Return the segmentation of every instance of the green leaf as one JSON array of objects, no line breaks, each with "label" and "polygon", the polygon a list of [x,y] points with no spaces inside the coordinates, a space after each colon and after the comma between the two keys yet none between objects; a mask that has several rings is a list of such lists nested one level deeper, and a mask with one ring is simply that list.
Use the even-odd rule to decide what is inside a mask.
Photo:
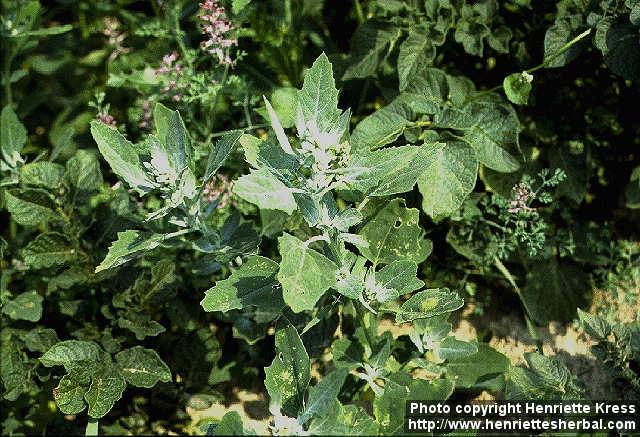
[{"label": "green leaf", "polygon": [[44,191],[36,189],[14,189],[5,191],[6,207],[11,214],[14,221],[24,226],[35,226],[59,218],[58,214],[55,212],[56,206],[50,196]]},{"label": "green leaf", "polygon": [[395,295],[398,296],[417,290],[423,286],[424,282],[416,277],[418,268],[415,262],[407,260],[396,260],[381,269],[375,273],[375,279],[377,284],[383,288],[395,290]]},{"label": "green leaf", "polygon": [[423,197],[422,206],[423,210],[435,220],[448,216],[458,210],[467,196],[474,189],[478,168],[478,161],[472,148],[462,142],[456,142],[424,144],[428,158],[423,168],[424,172],[418,181],[418,187]]},{"label": "green leaf", "polygon": [[154,125],[157,131],[157,135],[167,154],[169,161],[172,166],[178,173],[190,165],[192,151],[187,130],[181,117],[178,111],[171,110],[160,103],[156,103],[153,113]]},{"label": "green leaf", "polygon": [[115,359],[120,371],[128,383],[134,386],[148,388],[155,386],[157,382],[170,382],[172,379],[170,369],[154,350],[144,348],[140,346],[135,347],[123,350],[116,354]]},{"label": "green leaf", "polygon": [[338,108],[338,91],[335,87],[332,66],[326,55],[323,52],[315,61],[309,70],[306,72],[302,89],[298,93],[298,102],[299,108],[307,126],[312,125],[316,126],[320,132],[327,132],[331,130],[340,116],[341,111]]},{"label": "green leaf", "polygon": [[65,235],[53,232],[39,234],[33,241],[29,242],[22,252],[25,262],[30,268],[39,269],[64,264],[76,259],[77,253]]},{"label": "green leaf", "polygon": [[28,362],[23,351],[18,348],[18,343],[8,330],[3,330],[0,345],[0,376],[4,390],[2,394],[3,398],[10,401],[15,401],[20,397],[22,393],[28,393],[34,390],[38,390],[31,378],[33,363]]},{"label": "green leaf", "polygon": [[33,322],[39,321],[42,315],[43,308],[42,303],[44,298],[35,291],[28,291],[18,295],[13,299],[5,301],[2,307],[2,313],[15,320],[25,320]]},{"label": "green leaf", "polygon": [[497,377],[501,377],[511,364],[508,358],[487,345],[479,343],[477,353],[465,356],[459,359],[451,359],[446,365],[447,372],[456,379],[456,387],[468,388],[473,386],[478,385]]},{"label": "green leaf", "polygon": [[23,184],[52,189],[57,188],[62,182],[65,170],[63,166],[55,163],[43,161],[26,164],[20,168],[20,180]]},{"label": "green leaf", "polygon": [[119,266],[142,255],[147,252],[157,247],[172,234],[155,234],[132,230],[123,231],[118,233],[118,239],[112,243],[106,256],[100,265],[96,267],[95,273]]},{"label": "green leaf", "polygon": [[309,390],[309,397],[304,412],[298,418],[299,423],[304,425],[308,420],[326,415],[333,403],[337,398],[347,375],[347,370],[343,368],[333,371],[320,380],[320,382]]},{"label": "green leaf", "polygon": [[611,332],[612,328],[608,321],[605,319],[596,315],[593,315],[578,309],[578,314],[581,326],[590,336],[599,341],[606,339]]},{"label": "green leaf", "polygon": [[90,384],[90,380],[89,378],[79,374],[68,374],[63,376],[58,385],[53,391],[53,396],[60,411],[66,414],[77,414],[84,410],[86,406],[84,399],[85,394],[89,388]]},{"label": "green leaf", "polygon": [[[245,435],[242,420],[238,412],[234,411],[228,411],[222,418],[219,423],[215,427],[215,432],[211,435],[228,436],[240,436]],[[208,436],[212,434],[207,433]]]},{"label": "green leaf", "polygon": [[64,366],[66,371],[70,373],[81,367],[87,363],[97,363],[100,359],[102,351],[98,345],[92,342],[73,340],[67,340],[54,345],[40,358],[40,362],[46,367],[59,366]]},{"label": "green leaf", "polygon": [[297,207],[292,190],[279,180],[272,175],[267,169],[261,168],[239,178],[234,185],[234,193],[243,199],[258,206],[260,209],[275,210],[283,211],[289,214],[293,213]]},{"label": "green leaf", "polygon": [[557,194],[568,197],[577,203],[581,203],[587,192],[587,187],[589,176],[589,167],[583,154],[579,155],[571,154],[565,147],[556,147],[549,151],[550,167],[562,169],[568,177],[560,183],[557,188]]},{"label": "green leaf", "polygon": [[312,249],[308,248],[306,244],[290,234],[285,233],[278,240],[279,251],[282,257],[280,264],[280,269],[277,276],[279,281],[282,285],[284,301],[289,305],[294,312],[299,312],[312,309],[320,297],[331,287],[336,286],[336,275],[338,266],[322,254]]},{"label": "green leaf", "polygon": [[457,340],[456,338],[450,336],[441,341],[438,350],[439,357],[445,360],[453,360],[460,359],[478,352],[478,347],[475,343]]},{"label": "green leaf", "polygon": [[585,294],[589,291],[589,277],[575,265],[553,261],[540,262],[533,265],[527,277],[527,281],[521,295],[527,309],[531,315],[538,323],[545,324],[551,321],[568,321],[575,317],[577,308],[586,304]]},{"label": "green leaf", "polygon": [[75,155],[68,160],[66,164],[66,171],[67,177],[71,185],[76,189],[76,193],[83,195],[99,190],[103,182],[103,178],[100,168],[100,163],[94,154],[85,150],[78,150]]},{"label": "green leaf", "polygon": [[124,180],[132,189],[136,190],[139,194],[143,195],[155,188],[157,184],[149,177],[142,164],[142,151],[140,147],[133,144],[114,128],[110,127],[105,124],[94,121],[91,124],[91,133],[98,146],[99,150],[114,172]]},{"label": "green leaf", "polygon": [[375,398],[373,404],[373,411],[380,428],[380,434],[385,435],[392,435],[402,433],[404,429],[405,404],[408,396],[408,388],[391,381],[387,381],[382,395]]},{"label": "green leaf", "polygon": [[506,400],[564,400],[580,399],[582,390],[575,383],[568,368],[561,361],[554,357],[546,357],[540,354],[531,352],[523,354],[530,369],[511,366],[508,371],[505,392]]},{"label": "green leaf", "polygon": [[233,271],[228,279],[217,281],[215,286],[206,291],[206,294],[201,304],[205,311],[220,311],[225,312],[235,309],[242,309],[253,306],[260,311],[277,315],[281,309],[285,306],[276,276],[279,267],[277,263],[267,258],[260,256],[250,256],[238,269]]},{"label": "green leaf", "polygon": [[424,238],[424,231],[418,224],[418,209],[406,208],[402,199],[393,199],[375,213],[361,229],[359,235],[368,243],[368,247],[360,247],[362,254],[375,264],[389,264],[397,260],[409,260],[418,264],[425,260],[432,250],[432,244],[430,240]]},{"label": "green leaf", "polygon": [[403,99],[398,98],[393,100],[390,104],[378,110],[361,120],[355,128],[351,137],[351,145],[353,151],[360,152],[364,152],[380,148],[395,141],[411,123],[412,113]]},{"label": "green leaf", "polygon": [[297,417],[303,406],[305,393],[310,380],[310,362],[309,357],[295,327],[287,323],[277,329],[275,337],[276,355],[271,365],[265,368],[265,385],[272,403],[280,406],[283,413],[290,417]]},{"label": "green leaf", "polygon": [[405,302],[402,305],[396,316],[396,323],[401,323],[423,318],[428,318],[454,311],[462,307],[464,303],[463,299],[455,292],[451,292],[446,288],[440,289],[428,289],[417,293]]},{"label": "green leaf", "polygon": [[141,313],[129,312],[124,316],[119,318],[117,323],[120,328],[127,329],[134,333],[136,337],[136,339],[141,340],[149,336],[156,336],[166,331],[166,328],[156,321],[151,319],[148,313]]},{"label": "green leaf", "polygon": [[553,68],[561,67],[566,65],[577,58],[581,52],[587,45],[585,39],[579,42],[560,54],[561,48],[586,28],[582,14],[574,14],[576,15],[557,16],[554,25],[547,30],[544,40],[544,58],[546,67]]},{"label": "green leaf", "polygon": [[509,75],[504,78],[503,83],[504,90],[507,97],[512,103],[519,105],[526,105],[532,88],[531,81],[534,77],[525,72],[520,73],[514,73]]},{"label": "green leaf", "polygon": [[126,387],[126,383],[124,378],[117,367],[113,363],[109,362],[103,364],[99,370],[92,375],[91,384],[88,391],[83,395],[89,407],[88,412],[89,417],[100,418],[106,415],[112,408],[116,401],[120,399]]},{"label": "green leaf", "polygon": [[2,157],[10,167],[16,167],[18,162],[23,162],[20,153],[25,145],[27,140],[27,134],[26,130],[14,111],[11,106],[7,105],[3,109],[0,115],[0,138]]},{"label": "green leaf", "polygon": [[461,139],[473,148],[479,161],[486,166],[494,170],[502,172],[511,172],[517,170],[520,166],[518,161],[509,151],[519,147],[518,135],[521,128],[516,114],[512,107],[488,100],[474,101],[461,108],[453,108],[445,110],[435,117],[435,123],[438,127],[459,130],[464,133]]},{"label": "green leaf", "polygon": [[398,60],[398,74],[400,91],[404,91],[412,77],[420,73],[432,63],[436,55],[435,42],[433,36],[428,28],[423,26],[417,26],[410,29],[407,38],[400,46]]},{"label": "green leaf", "polygon": [[243,135],[242,131],[234,131],[225,135],[212,147],[208,157],[204,180],[207,181],[218,171],[224,162],[232,152],[241,136]]},{"label": "green leaf", "polygon": [[384,60],[390,51],[391,47],[400,36],[401,32],[399,28],[395,28],[383,24],[371,22],[365,22],[356,29],[351,42],[350,56],[348,61],[349,65],[342,77],[342,81],[357,78],[364,78],[375,75],[379,66]]},{"label": "green leaf", "polygon": [[342,405],[338,400],[334,400],[327,405],[327,414],[323,417],[313,419],[308,430],[311,435],[336,436],[351,436],[360,435],[365,436],[378,435],[378,425],[375,420],[371,417],[361,408],[355,405]]}]

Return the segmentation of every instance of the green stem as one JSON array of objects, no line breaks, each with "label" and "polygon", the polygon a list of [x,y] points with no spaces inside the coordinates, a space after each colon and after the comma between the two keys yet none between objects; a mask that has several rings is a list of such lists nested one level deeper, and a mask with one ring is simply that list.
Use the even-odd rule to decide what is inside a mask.
[{"label": "green stem", "polygon": [[520,289],[515,281],[515,279],[497,256],[494,256],[494,264],[513,288],[518,296],[523,307],[525,319],[528,331],[534,341],[539,352],[543,354],[542,342],[539,336],[529,310],[522,296]]},{"label": "green stem", "polygon": [[[10,83],[11,73],[11,65],[13,56],[11,53],[7,53],[7,54],[4,58],[2,79],[4,83],[5,91],[5,104],[10,106],[13,102],[12,95],[11,81]],[[8,45],[9,43],[8,41],[4,42]],[[9,48],[6,52],[10,52]]]},{"label": "green stem", "polygon": [[98,431],[99,423],[98,419],[92,418],[90,417],[88,420],[85,432],[85,436],[98,436]]},{"label": "green stem", "polygon": [[360,2],[359,0],[354,0],[356,15],[358,23],[360,24],[364,23],[365,20]]}]

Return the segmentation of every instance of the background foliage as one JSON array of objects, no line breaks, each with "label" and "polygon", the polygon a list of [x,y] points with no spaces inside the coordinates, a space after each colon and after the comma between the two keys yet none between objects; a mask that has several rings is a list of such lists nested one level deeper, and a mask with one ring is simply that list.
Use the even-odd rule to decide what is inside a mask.
[{"label": "background foliage", "polygon": [[[597,386],[611,384],[610,398],[637,399],[640,395],[640,215],[640,120],[635,109],[640,98],[640,0],[395,1],[241,0],[62,1],[2,0],[1,222],[1,356],[2,434],[112,434],[166,433],[387,434],[402,432],[405,399],[570,399],[593,397]],[[576,331],[593,346],[589,357],[599,376],[577,375],[567,354],[549,350],[543,333],[550,325]],[[509,357],[495,345],[494,322],[509,316],[514,333],[521,326],[533,348]],[[243,392],[256,393],[262,410],[249,416],[265,424],[263,429],[226,407]],[[460,326],[474,325],[474,338],[461,338]]]}]

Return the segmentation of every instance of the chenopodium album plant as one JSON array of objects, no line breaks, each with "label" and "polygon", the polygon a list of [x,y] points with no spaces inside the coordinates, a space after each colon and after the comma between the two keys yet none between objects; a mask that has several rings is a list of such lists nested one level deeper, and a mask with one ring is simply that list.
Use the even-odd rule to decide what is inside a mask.
[{"label": "chenopodium album plant", "polygon": [[[449,335],[452,326],[446,321],[448,314],[464,305],[458,294],[447,289],[424,289],[424,282],[416,278],[417,268],[431,253],[432,245],[418,224],[418,210],[405,207],[404,199],[388,197],[410,191],[418,182],[427,212],[436,217],[455,211],[474,186],[479,160],[501,170],[514,170],[519,163],[506,149],[517,144],[518,122],[512,109],[492,95],[465,103],[474,96],[471,82],[450,77],[437,70],[427,70],[407,95],[403,93],[393,105],[362,121],[352,137],[349,131],[350,111],[340,111],[331,64],[323,53],[305,74],[304,85],[296,95],[295,117],[296,137],[288,136],[271,104],[265,100],[276,141],[244,135],[239,140],[252,171],[235,183],[234,193],[262,209],[301,214],[308,228],[296,235],[285,232],[278,238],[279,262],[253,254],[229,277],[208,290],[202,304],[206,311],[257,310],[263,321],[280,318],[276,333],[276,356],[271,366],[265,369],[274,433],[288,432],[317,434],[394,432],[401,428],[405,398],[445,400],[456,386],[472,386],[481,375],[505,372],[509,360],[485,345],[461,341]],[[335,369],[310,389],[310,360],[298,332],[288,319],[305,310],[316,314],[304,327],[302,334],[337,308],[336,302],[342,302],[343,314],[351,314],[357,325],[353,338],[341,337],[331,345]],[[392,355],[392,333],[378,334],[378,325],[385,314],[393,315],[397,324],[411,322],[412,359],[401,365]],[[374,393],[374,419],[357,406],[341,404],[337,399],[348,370],[353,372]],[[424,144],[382,148],[410,127]],[[239,416],[229,413],[218,426],[217,433],[242,432]],[[409,372],[423,368],[440,376],[434,380],[412,379]],[[483,369],[472,369],[474,361],[464,362],[470,355],[484,362]],[[397,113],[405,107],[404,118]],[[416,109],[410,113],[409,103]]]}]

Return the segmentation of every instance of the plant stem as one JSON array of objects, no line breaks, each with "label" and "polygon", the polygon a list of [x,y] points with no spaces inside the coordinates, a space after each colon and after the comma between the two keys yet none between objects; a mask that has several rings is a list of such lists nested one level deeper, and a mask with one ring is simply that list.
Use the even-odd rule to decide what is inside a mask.
[{"label": "plant stem", "polygon": [[359,0],[354,0],[354,4],[358,23],[360,24],[364,23],[365,20],[360,2]]},{"label": "plant stem", "polygon": [[523,307],[525,319],[528,331],[534,341],[539,352],[543,354],[542,342],[537,332],[534,321],[530,314],[530,312],[522,296],[521,291],[510,272],[497,256],[494,256],[494,264],[513,288],[518,296]]},{"label": "plant stem", "polygon": [[100,420],[89,417],[86,428],[85,432],[85,436],[98,436],[99,421]]}]

